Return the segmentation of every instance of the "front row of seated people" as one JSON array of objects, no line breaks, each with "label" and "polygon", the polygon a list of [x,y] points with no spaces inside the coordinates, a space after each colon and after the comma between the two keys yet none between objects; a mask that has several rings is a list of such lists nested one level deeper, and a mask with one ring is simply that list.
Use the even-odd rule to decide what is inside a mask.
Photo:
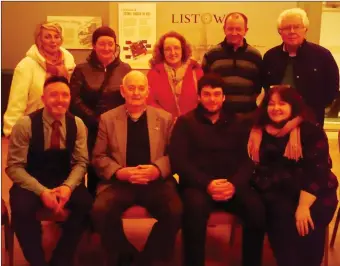
[{"label": "front row of seated people", "polygon": [[[207,221],[212,210],[222,209],[237,215],[243,223],[242,266],[262,266],[262,253],[264,236],[267,232],[278,266],[314,266],[321,265],[326,228],[333,216],[337,203],[336,190],[338,185],[337,180],[331,169],[327,138],[322,128],[316,126],[301,98],[293,88],[281,85],[275,86],[266,95],[259,109],[255,121],[242,120],[222,107],[226,97],[223,79],[213,74],[206,74],[199,80],[197,86],[199,103],[195,109],[177,119],[174,124],[171,115],[163,110],[145,105],[149,91],[147,78],[141,72],[131,71],[124,77],[121,92],[126,103],[101,115],[98,133],[92,156],[92,165],[101,179],[94,202],[83,182],[88,162],[86,128],[82,120],[69,114],[70,91],[67,79],[55,75],[46,80],[42,97],[45,107],[19,120],[13,129],[10,139],[6,173],[15,182],[9,193],[13,226],[26,259],[33,266],[71,266],[77,245],[91,218],[95,231],[100,234],[102,247],[106,255],[106,266],[150,266],[173,265],[172,261],[176,234],[182,228],[184,251],[184,266],[205,266],[205,246]],[[127,209],[136,204],[145,207],[156,220],[143,250],[139,251],[129,242],[124,233],[121,216]],[[63,232],[50,261],[46,262],[41,242],[41,226],[35,214],[42,206],[57,214],[64,215],[69,210],[69,216],[62,226]],[[259,133],[260,149],[247,150],[248,136],[253,126]],[[301,121],[294,130],[296,142],[291,141],[291,133],[280,134],[284,125],[296,117]],[[174,172],[180,176],[178,188],[173,176]]]}]

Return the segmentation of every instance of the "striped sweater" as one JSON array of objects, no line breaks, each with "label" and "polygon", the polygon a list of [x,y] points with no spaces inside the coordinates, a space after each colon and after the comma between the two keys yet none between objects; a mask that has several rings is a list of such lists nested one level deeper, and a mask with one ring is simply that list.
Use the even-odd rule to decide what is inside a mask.
[{"label": "striped sweater", "polygon": [[231,45],[227,44],[225,40],[217,45],[206,53],[203,59],[202,66],[204,73],[213,72],[222,76],[225,82],[226,98],[225,107],[239,113],[246,113],[256,109],[256,97],[261,91],[262,87],[261,76],[262,58],[260,52],[255,48],[248,44],[244,38],[244,45],[235,51]]}]

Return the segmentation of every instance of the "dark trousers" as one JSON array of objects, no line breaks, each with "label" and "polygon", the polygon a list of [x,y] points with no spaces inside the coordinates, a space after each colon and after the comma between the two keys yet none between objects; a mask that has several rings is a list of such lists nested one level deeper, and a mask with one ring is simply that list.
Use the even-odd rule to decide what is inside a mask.
[{"label": "dark trousers", "polygon": [[267,220],[267,227],[268,237],[275,257],[277,261],[278,266],[320,266],[323,258],[325,239],[325,231],[333,216],[337,205],[328,206],[323,205],[321,201],[317,199],[311,207],[311,216],[313,220],[315,228],[314,230],[310,230],[308,236],[299,236],[296,227],[295,212],[298,204],[297,199],[289,198],[284,194],[276,191],[263,194],[261,195],[266,208]]},{"label": "dark trousers", "polygon": [[94,199],[96,196],[96,192],[97,186],[100,180],[95,171],[93,166],[91,165],[90,164],[87,168],[87,189],[88,191],[92,196]]},{"label": "dark trousers", "polygon": [[176,235],[180,227],[181,220],[182,206],[181,202],[176,190],[176,184],[173,178],[165,180],[157,180],[152,182],[147,185],[135,185],[117,180],[113,181],[112,185],[97,195],[92,212],[92,218],[96,231],[100,233],[103,245],[107,253],[110,266],[117,265],[117,257],[121,255],[133,254],[137,254],[135,247],[128,241],[124,233],[121,215],[130,207],[134,205],[139,205],[145,207],[148,211],[157,221],[154,225],[149,235],[143,251],[137,257],[137,265],[150,266],[155,261],[170,262],[172,257]]},{"label": "dark trousers", "polygon": [[[42,235],[41,223],[36,218],[36,211],[43,207],[42,203],[39,197],[32,192],[22,188],[14,184],[10,190],[10,202],[12,213],[12,224],[25,257],[28,262],[33,266],[47,266],[42,245]],[[92,198],[83,184],[80,184],[73,192],[68,202],[65,207],[71,210],[69,218],[62,225],[63,232],[53,253],[51,261],[51,265],[68,266],[72,265],[73,257],[82,234],[86,227],[88,221],[87,216],[92,206]]]},{"label": "dark trousers", "polygon": [[215,209],[221,209],[238,215],[243,221],[243,238],[242,247],[243,251],[242,260],[242,265],[247,266],[261,266],[262,252],[264,236],[264,227],[265,223],[264,208],[257,193],[251,188],[244,189],[239,195],[234,196],[231,200],[224,202],[215,202],[207,192],[193,188],[184,188],[181,192],[183,207],[183,221],[182,232],[184,248],[184,258],[185,266],[205,266],[205,250],[207,223],[211,212]]},{"label": "dark trousers", "polygon": [[[96,194],[96,189],[100,179],[97,175],[94,168],[90,163],[87,168],[87,188],[90,194],[95,198]],[[98,128],[96,127],[89,127],[88,130],[88,147],[89,159],[91,162],[92,158],[92,152],[94,148],[96,140]]]}]

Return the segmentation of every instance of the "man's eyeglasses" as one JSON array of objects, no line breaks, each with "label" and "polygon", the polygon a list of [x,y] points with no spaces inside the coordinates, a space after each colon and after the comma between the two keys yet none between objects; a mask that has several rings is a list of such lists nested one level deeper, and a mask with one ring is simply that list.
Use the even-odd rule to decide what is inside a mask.
[{"label": "man's eyeglasses", "polygon": [[295,32],[299,32],[305,29],[306,28],[302,25],[291,25],[289,26],[288,26],[280,28],[280,30],[284,33],[290,33],[293,29],[294,31]]}]

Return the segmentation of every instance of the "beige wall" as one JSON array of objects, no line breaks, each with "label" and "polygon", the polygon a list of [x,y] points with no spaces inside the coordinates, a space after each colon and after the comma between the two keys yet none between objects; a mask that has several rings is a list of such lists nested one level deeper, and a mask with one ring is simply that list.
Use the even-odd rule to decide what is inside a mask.
[{"label": "beige wall", "polygon": [[307,12],[310,22],[309,31],[308,29],[307,38],[308,40],[317,43],[319,43],[320,37],[321,21],[322,9],[322,2],[298,2],[298,7],[299,7],[303,9]]},{"label": "beige wall", "polygon": [[[78,16],[101,16],[102,18],[103,24],[109,24],[109,2],[2,2],[2,39],[2,69],[14,69],[16,65],[25,55],[27,51],[34,42],[33,34],[35,29],[35,26],[46,19],[48,15],[62,16],[61,15],[69,16],[73,15]],[[83,62],[89,53],[89,50],[71,50],[77,63]]]},{"label": "beige wall", "polygon": [[[272,47],[277,45],[282,41],[277,31],[276,23],[278,15],[284,10],[298,6],[296,2],[212,2],[208,4],[204,2],[188,3],[176,3],[176,9],[173,8],[173,3],[157,3],[157,33],[160,34],[164,33],[171,28],[183,34],[193,46],[193,54],[196,60],[201,61],[205,52],[213,46],[223,40],[225,36],[223,29],[223,20],[216,21],[216,17],[222,18],[227,14],[231,12],[239,11],[245,14],[248,18],[248,31],[246,37],[248,43],[254,46],[263,54]],[[180,23],[180,18],[185,14],[199,14],[203,16],[205,14],[211,19],[211,23],[202,23],[199,18],[189,23]]]},{"label": "beige wall", "polygon": [[[299,6],[305,9],[310,17],[311,25],[308,35],[308,39],[318,43],[320,34],[321,8],[321,2],[280,2],[226,3],[189,3],[169,2],[167,3],[157,3],[157,37],[167,31],[174,29],[184,33],[190,31],[189,37],[194,42],[200,43],[206,36],[202,33],[202,25],[194,24],[189,25],[171,24],[171,14],[176,13],[178,14],[185,10],[190,10],[201,13],[218,11],[222,13],[227,13],[233,11],[241,11],[246,13],[250,20],[250,29],[248,33],[249,42],[261,45],[266,42],[266,47],[258,47],[264,51],[269,47],[279,43],[280,39],[276,31],[276,17],[283,9],[295,6]],[[14,69],[17,63],[24,57],[26,52],[33,43],[33,34],[36,24],[46,19],[47,15],[84,16],[101,16],[104,24],[111,25],[116,32],[118,28],[118,2],[2,2],[2,69]],[[215,25],[216,29],[206,31],[207,42],[215,43],[219,41],[223,38],[223,32],[220,25]],[[83,62],[89,53],[89,50],[71,50],[77,63]]]}]

